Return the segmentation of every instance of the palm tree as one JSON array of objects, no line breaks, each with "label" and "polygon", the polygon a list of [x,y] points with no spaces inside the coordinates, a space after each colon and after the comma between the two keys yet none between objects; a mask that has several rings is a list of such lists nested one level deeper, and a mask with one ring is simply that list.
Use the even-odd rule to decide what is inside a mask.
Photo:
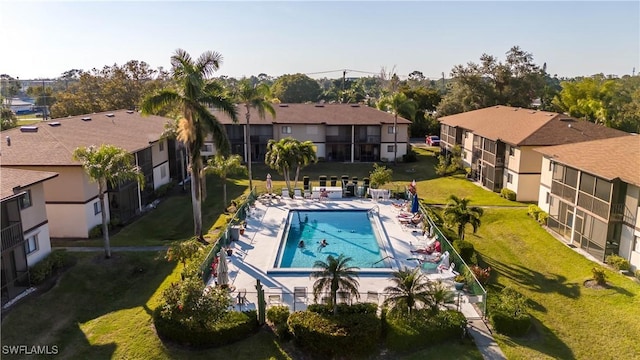
[{"label": "palm tree", "polygon": [[353,267],[348,264],[353,259],[342,254],[337,259],[329,255],[326,262],[319,260],[315,262],[313,267],[321,269],[317,271],[312,272],[310,276],[317,279],[313,285],[313,289],[314,297],[316,301],[323,291],[329,290],[331,295],[330,302],[333,307],[334,314],[337,314],[337,293],[339,289],[345,290],[358,299],[359,295],[358,291],[359,283],[356,279],[358,275],[357,271],[359,267]]},{"label": "palm tree", "polygon": [[481,217],[483,214],[483,209],[479,207],[469,207],[468,205],[471,200],[466,198],[460,198],[453,194],[447,199],[449,200],[443,212],[446,223],[452,227],[457,227],[458,236],[462,241],[464,238],[466,225],[471,224],[473,228],[474,234],[481,225]]},{"label": "palm tree", "polygon": [[391,111],[394,116],[394,165],[397,164],[397,120],[399,114],[404,116],[412,120],[414,117],[416,112],[417,106],[413,100],[408,98],[404,93],[398,92],[392,95],[382,99],[378,104],[378,109],[385,111]]},{"label": "palm tree", "polygon": [[260,84],[253,86],[248,79],[240,81],[236,90],[236,99],[245,105],[246,112],[245,116],[247,121],[245,130],[246,148],[247,163],[248,167],[249,185],[250,190],[253,189],[252,182],[252,151],[250,137],[250,109],[253,108],[257,110],[260,118],[264,119],[267,111],[275,119],[275,111],[271,104],[268,102],[267,98],[270,97],[270,89],[268,85],[264,84]]},{"label": "palm tree", "polygon": [[268,166],[284,176],[287,188],[291,190],[290,170],[296,166],[296,173],[294,183],[294,188],[297,184],[298,178],[300,170],[309,164],[317,162],[317,157],[314,145],[311,141],[301,141],[288,137],[278,141],[270,140],[267,145],[267,152],[265,158],[265,162]]},{"label": "palm tree", "polygon": [[217,154],[213,158],[209,159],[205,168],[205,173],[210,172],[220,177],[223,183],[223,199],[225,207],[227,206],[227,176],[237,174],[246,174],[246,167],[242,165],[242,158],[238,155],[232,155],[227,157]]},{"label": "palm tree", "polygon": [[222,61],[222,57],[218,52],[206,51],[195,62],[186,51],[179,48],[171,58],[173,80],[176,82],[177,88],[167,88],[144,99],[141,108],[143,114],[150,114],[159,112],[170,106],[179,108],[182,116],[179,123],[178,140],[182,141],[185,145],[189,159],[189,169],[191,176],[192,205],[194,218],[194,233],[203,242],[201,205],[203,198],[204,187],[202,175],[203,163],[200,151],[207,136],[211,133],[217,151],[222,154],[228,154],[230,146],[224,127],[210,111],[208,107],[219,109],[230,116],[233,121],[237,122],[236,108],[232,102],[225,96],[223,86],[206,78],[218,69]]},{"label": "palm tree", "polygon": [[102,145],[99,147],[92,146],[88,147],[79,147],[75,149],[72,156],[74,160],[80,161],[85,172],[88,176],[91,182],[97,182],[98,186],[100,207],[102,220],[102,230],[104,241],[105,255],[106,259],[111,257],[110,241],[107,223],[107,219],[104,196],[108,184],[115,188],[121,182],[132,180],[137,180],[140,188],[144,188],[144,177],[139,167],[135,165],[135,161],[133,155],[123,149],[110,145]]},{"label": "palm tree", "polygon": [[428,280],[419,268],[410,269],[406,268],[397,271],[393,273],[390,279],[394,284],[393,286],[387,286],[384,290],[387,295],[384,305],[391,305],[390,312],[402,314],[406,311],[407,314],[411,314],[411,311],[415,309],[417,304],[430,304],[430,288]]}]

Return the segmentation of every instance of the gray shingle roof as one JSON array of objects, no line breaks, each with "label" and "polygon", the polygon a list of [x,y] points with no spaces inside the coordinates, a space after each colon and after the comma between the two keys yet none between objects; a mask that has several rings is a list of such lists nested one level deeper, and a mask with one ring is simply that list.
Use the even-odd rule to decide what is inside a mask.
[{"label": "gray shingle roof", "polygon": [[[316,124],[339,125],[369,125],[394,124],[394,115],[365,105],[355,104],[324,104],[321,106],[318,104],[273,104],[276,115],[274,119],[268,112],[263,120],[260,118],[258,112],[254,109],[250,109],[250,118],[251,124],[263,125],[280,124]],[[222,124],[232,124],[231,119],[224,113],[214,110],[212,112]],[[245,117],[246,109],[242,104],[237,107],[239,123],[246,123]],[[398,116],[398,124],[410,124],[411,121]]]},{"label": "gray shingle roof", "polygon": [[550,157],[555,161],[586,172],[610,180],[618,178],[627,183],[640,186],[640,135],[628,136],[597,140],[578,143],[538,148],[534,150]]},{"label": "gray shingle roof", "polygon": [[506,143],[518,146],[540,146],[555,145],[630,135],[627,133],[573,118],[563,114],[504,106],[493,106],[491,107],[443,117],[438,120],[445,125],[460,127],[472,131],[473,133],[492,140],[500,140]]},{"label": "gray shingle roof", "polygon": [[[0,147],[0,166],[37,165],[80,165],[72,159],[72,153],[76,147],[94,145],[111,144],[132,152],[148,147],[150,143],[158,141],[164,129],[164,124],[170,119],[158,116],[151,116],[143,117],[138,113],[125,110],[114,111],[69,117],[40,122],[32,125],[37,127],[37,132],[23,132],[19,127],[1,132]],[[6,137],[10,138],[11,146],[7,145]],[[92,118],[84,122],[83,118]],[[50,126],[58,122],[59,126]],[[114,114],[109,118],[107,114]]]},{"label": "gray shingle roof", "polygon": [[42,181],[58,176],[58,174],[53,172],[37,171],[6,168],[0,168],[0,198],[3,199],[14,195],[14,188],[18,187],[20,188],[24,188]]}]

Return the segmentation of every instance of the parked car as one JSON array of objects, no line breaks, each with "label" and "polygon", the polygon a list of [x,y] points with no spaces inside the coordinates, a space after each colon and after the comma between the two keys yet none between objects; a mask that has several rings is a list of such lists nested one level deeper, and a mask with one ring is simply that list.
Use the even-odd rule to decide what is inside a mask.
[{"label": "parked car", "polygon": [[426,144],[429,146],[439,146],[440,144],[440,140],[438,136],[432,135],[426,137]]}]

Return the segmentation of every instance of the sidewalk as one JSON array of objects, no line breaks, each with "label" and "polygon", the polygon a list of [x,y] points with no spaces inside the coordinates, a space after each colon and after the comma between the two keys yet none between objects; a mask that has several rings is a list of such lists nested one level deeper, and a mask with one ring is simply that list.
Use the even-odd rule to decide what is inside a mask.
[{"label": "sidewalk", "polygon": [[[142,252],[146,251],[153,252],[161,251],[165,251],[169,248],[166,246],[134,246],[130,247],[111,247],[111,252]],[[104,252],[104,247],[52,247],[52,250],[56,250],[61,249],[71,252]]]},{"label": "sidewalk", "polygon": [[498,360],[507,359],[494,339],[492,334],[485,323],[485,322],[479,319],[469,320],[470,325],[468,329],[470,334],[473,338],[477,347],[483,356],[484,359],[489,360]]}]

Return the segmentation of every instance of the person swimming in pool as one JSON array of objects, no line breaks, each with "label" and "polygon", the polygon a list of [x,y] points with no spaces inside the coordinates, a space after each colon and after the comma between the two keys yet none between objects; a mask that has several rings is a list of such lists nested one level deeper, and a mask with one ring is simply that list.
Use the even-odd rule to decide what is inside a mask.
[{"label": "person swimming in pool", "polygon": [[298,242],[298,247],[300,248],[304,248],[305,246],[304,240],[300,240],[299,244]]},{"label": "person swimming in pool", "polygon": [[319,244],[318,251],[319,251],[323,250],[321,249],[327,246],[328,245],[328,241],[327,243],[326,239],[322,239],[322,240]]}]

